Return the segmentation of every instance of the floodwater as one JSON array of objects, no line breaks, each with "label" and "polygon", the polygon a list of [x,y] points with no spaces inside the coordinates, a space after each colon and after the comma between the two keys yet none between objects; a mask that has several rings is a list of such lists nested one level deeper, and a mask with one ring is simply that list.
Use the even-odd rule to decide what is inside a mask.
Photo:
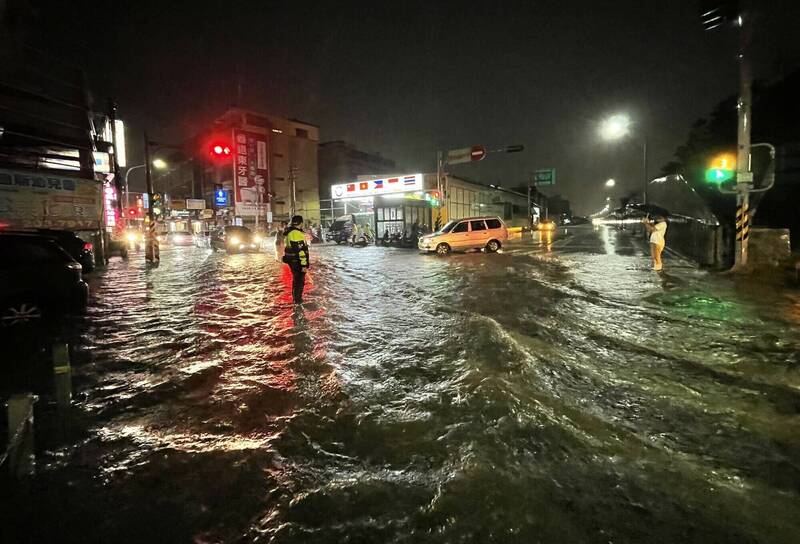
[{"label": "floodwater", "polygon": [[390,248],[314,247],[306,306],[298,310],[290,304],[290,276],[270,255],[227,255],[196,248],[165,249],[159,269],[118,261],[92,279],[93,301],[88,315],[72,331],[74,404],[59,432],[39,437],[36,476],[8,492],[6,529],[15,532],[10,542],[141,542],[402,543],[665,542],[793,543],[800,531],[800,297],[764,284],[746,285],[696,270],[667,256],[665,276],[653,274],[638,244],[613,230],[584,228],[546,241],[513,245],[502,254],[455,254],[443,259]]}]

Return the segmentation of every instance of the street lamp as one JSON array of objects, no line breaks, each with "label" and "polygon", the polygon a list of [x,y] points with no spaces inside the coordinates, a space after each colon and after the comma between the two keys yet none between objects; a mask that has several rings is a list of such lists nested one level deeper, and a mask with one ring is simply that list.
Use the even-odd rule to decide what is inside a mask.
[{"label": "street lamp", "polygon": [[614,140],[619,139],[627,135],[630,130],[630,119],[625,114],[616,114],[606,119],[600,126],[600,133],[604,140]]},{"label": "street lamp", "polygon": [[[140,164],[131,167],[127,169],[124,180],[125,200],[125,204],[126,208],[130,207],[129,196],[129,187],[128,178],[130,173],[134,170],[144,168],[146,164]],[[168,167],[168,163],[162,159],[156,159],[152,161],[152,165],[159,170],[163,170]]]},{"label": "street lamp", "polygon": [[610,188],[614,187],[616,185],[616,181],[612,178],[610,179],[608,179],[605,183],[605,187]]},{"label": "street lamp", "polygon": [[[601,123],[599,132],[601,137],[605,140],[609,141],[618,140],[628,135],[632,132],[630,118],[624,114],[616,114],[611,116]],[[640,138],[641,136],[643,165],[643,203],[647,204],[647,185],[648,181],[647,170],[647,136],[639,131]]]}]

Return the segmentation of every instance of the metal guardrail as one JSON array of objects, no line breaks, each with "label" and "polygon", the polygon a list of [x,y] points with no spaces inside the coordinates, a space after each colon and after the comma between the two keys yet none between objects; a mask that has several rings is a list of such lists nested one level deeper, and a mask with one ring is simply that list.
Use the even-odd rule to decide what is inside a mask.
[{"label": "metal guardrail", "polygon": [[30,393],[12,395],[6,403],[8,416],[9,437],[6,449],[0,456],[0,467],[8,464],[9,472],[14,476],[20,477],[32,471],[34,419],[34,406],[39,397]]}]

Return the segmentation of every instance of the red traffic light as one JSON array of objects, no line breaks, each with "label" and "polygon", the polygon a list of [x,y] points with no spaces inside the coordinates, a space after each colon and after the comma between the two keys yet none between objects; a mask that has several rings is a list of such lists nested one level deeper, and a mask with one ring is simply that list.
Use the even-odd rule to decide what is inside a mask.
[{"label": "red traffic light", "polygon": [[130,218],[135,218],[137,217],[139,213],[137,208],[133,207],[127,209],[127,216]]},{"label": "red traffic light", "polygon": [[211,144],[210,148],[210,152],[213,158],[226,158],[230,156],[232,151],[230,146],[225,143],[217,142]]}]

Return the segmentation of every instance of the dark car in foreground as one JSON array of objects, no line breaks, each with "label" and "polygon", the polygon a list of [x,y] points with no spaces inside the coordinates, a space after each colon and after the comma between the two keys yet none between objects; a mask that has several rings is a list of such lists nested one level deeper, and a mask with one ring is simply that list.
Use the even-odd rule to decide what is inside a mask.
[{"label": "dark car in foreground", "polygon": [[81,264],[83,273],[89,273],[93,271],[95,267],[95,260],[93,244],[83,239],[75,232],[67,230],[50,229],[38,228],[40,229],[22,230],[16,230],[4,231],[5,233],[14,234],[33,234],[38,235],[52,239],[72,257],[76,261]]},{"label": "dark car in foreground", "polygon": [[230,253],[258,252],[261,246],[262,240],[260,236],[252,232],[249,228],[242,226],[227,226],[222,229],[212,233],[210,244],[212,249],[217,250],[224,250]]},{"label": "dark car in foreground", "polygon": [[54,317],[64,312],[70,313],[85,310],[88,299],[88,287],[82,278],[82,266],[51,237],[40,234],[2,233],[0,237],[0,330],[36,324],[48,318]]}]

